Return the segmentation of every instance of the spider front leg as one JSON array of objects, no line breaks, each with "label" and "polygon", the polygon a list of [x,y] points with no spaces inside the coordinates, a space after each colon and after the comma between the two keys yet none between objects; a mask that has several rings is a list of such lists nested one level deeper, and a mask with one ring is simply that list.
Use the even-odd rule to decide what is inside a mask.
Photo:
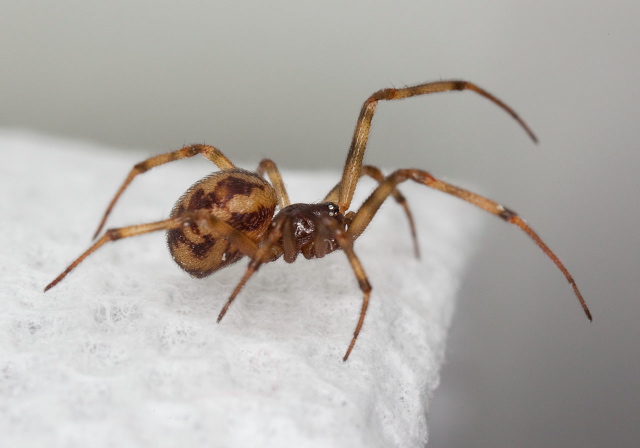
[{"label": "spider front leg", "polygon": [[368,198],[353,217],[347,232],[349,238],[352,242],[359,237],[369,224],[383,202],[394,190],[399,183],[410,180],[455,196],[499,217],[507,222],[515,225],[525,232],[534,242],[554,263],[563,274],[573,289],[587,317],[592,320],[591,314],[588,307],[579,290],[575,281],[564,265],[554,253],[522,218],[513,211],[495,202],[477,194],[436,179],[427,172],[416,169],[402,169],[396,171],[387,177]]},{"label": "spider front leg", "polygon": [[130,172],[121,186],[118,190],[108,206],[93,237],[95,239],[103,228],[107,219],[116,203],[122,194],[136,176],[145,172],[155,167],[178,160],[191,157],[200,154],[212,162],[222,170],[235,168],[234,164],[216,148],[209,145],[195,144],[187,146],[175,151],[155,156],[145,160],[135,165]]},{"label": "spider front leg", "polygon": [[370,131],[372,120],[379,100],[395,100],[435,93],[460,90],[470,90],[486,98],[504,110],[516,120],[534,142],[538,139],[527,125],[516,112],[498,98],[471,82],[458,80],[432,82],[398,89],[390,88],[380,90],[369,97],[364,103],[361,109],[345,164],[340,184],[339,199],[338,204],[341,212],[345,213],[349,207],[355,191],[356,185],[361,175],[362,163]]},{"label": "spider front leg", "polygon": [[[397,188],[391,194],[396,201],[404,210],[408,220],[414,247],[414,253],[416,258],[420,258],[420,252],[414,220],[406,198],[402,194]],[[380,183],[385,180],[385,176],[379,168],[371,165],[363,165],[360,176],[368,176]],[[336,203],[338,202],[341,183],[337,183],[334,187],[327,195],[322,202],[331,202]]]},{"label": "spider front leg", "polygon": [[345,231],[337,225],[335,221],[325,216],[322,220],[324,227],[338,243],[340,247],[347,257],[358,282],[360,288],[363,294],[363,300],[360,315],[352,339],[344,356],[343,361],[347,360],[355,344],[363,325],[369,302],[371,291],[371,286],[364,270],[358,258],[353,250],[353,242]]},{"label": "spider front leg", "polygon": [[242,233],[206,211],[186,212],[168,219],[156,222],[119,228],[108,229],[95,243],[65,269],[61,274],[45,287],[45,292],[53,287],[61,281],[86,258],[106,243],[157,231],[174,229],[193,224],[197,224],[226,239],[231,244],[235,246],[245,255],[252,257],[256,254],[258,247],[254,242]]}]

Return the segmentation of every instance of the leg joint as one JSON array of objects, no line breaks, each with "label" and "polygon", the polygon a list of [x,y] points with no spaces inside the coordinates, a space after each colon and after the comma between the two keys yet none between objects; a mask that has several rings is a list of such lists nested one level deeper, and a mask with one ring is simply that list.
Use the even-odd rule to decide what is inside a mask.
[{"label": "leg joint", "polygon": [[365,293],[370,293],[372,289],[372,288],[367,278],[361,278],[363,279],[358,279],[359,285],[361,290]]},{"label": "leg joint", "polygon": [[508,222],[510,222],[514,217],[518,216],[518,214],[512,210],[505,207],[501,205],[498,205],[498,211],[497,215],[502,219]]}]

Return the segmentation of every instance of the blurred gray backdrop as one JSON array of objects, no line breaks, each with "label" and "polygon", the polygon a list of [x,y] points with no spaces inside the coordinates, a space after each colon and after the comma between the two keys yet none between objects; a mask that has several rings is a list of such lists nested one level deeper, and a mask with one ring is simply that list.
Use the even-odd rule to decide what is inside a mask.
[{"label": "blurred gray backdrop", "polygon": [[141,147],[150,155],[178,148],[185,143],[202,142],[218,145],[232,160],[253,165],[267,155],[284,168],[341,170],[361,102],[378,88],[452,78],[470,79],[511,104],[540,136],[536,147],[504,112],[471,92],[453,93],[383,104],[378,109],[366,161],[386,168],[419,167],[497,200],[520,212],[569,266],[593,311],[594,323],[588,323],[563,277],[529,240],[514,228],[488,215],[481,244],[464,280],[440,387],[430,408],[430,447],[639,446],[640,380],[638,273],[640,253],[638,189],[640,93],[640,3],[634,0],[517,2],[504,0],[360,1],[128,1],[92,2],[67,0],[60,2],[4,2],[0,16],[0,127],[100,142],[124,150]]}]

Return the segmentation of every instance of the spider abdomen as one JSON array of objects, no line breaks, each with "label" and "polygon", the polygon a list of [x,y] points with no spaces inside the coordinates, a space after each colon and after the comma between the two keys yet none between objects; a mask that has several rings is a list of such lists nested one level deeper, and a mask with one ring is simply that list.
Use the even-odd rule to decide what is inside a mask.
[{"label": "spider abdomen", "polygon": [[[257,174],[241,169],[235,168],[212,174],[195,183],[176,203],[171,213],[171,217],[190,211],[206,210],[214,216],[240,231],[255,242],[259,242],[264,235],[273,216],[277,202],[277,198],[272,186],[263,178]],[[202,278],[242,258],[243,253],[226,239],[214,233],[204,225],[193,223],[180,228],[167,230],[167,240],[169,249],[174,260],[180,267],[194,277]]]}]

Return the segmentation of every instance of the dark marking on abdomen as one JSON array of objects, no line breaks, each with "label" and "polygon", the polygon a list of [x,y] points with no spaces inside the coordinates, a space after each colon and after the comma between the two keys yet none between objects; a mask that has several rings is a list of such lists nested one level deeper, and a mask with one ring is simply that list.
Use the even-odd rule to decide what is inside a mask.
[{"label": "dark marking on abdomen", "polygon": [[190,249],[192,254],[197,258],[202,259],[206,257],[217,242],[217,238],[216,238],[209,234],[205,234],[203,237],[204,241],[201,243],[193,243],[189,244]]},{"label": "dark marking on abdomen", "polygon": [[230,225],[239,231],[246,232],[252,231],[260,228],[264,226],[265,222],[271,219],[273,213],[273,209],[263,207],[259,207],[256,211],[243,213],[235,212],[231,212],[230,217],[227,222]]}]

